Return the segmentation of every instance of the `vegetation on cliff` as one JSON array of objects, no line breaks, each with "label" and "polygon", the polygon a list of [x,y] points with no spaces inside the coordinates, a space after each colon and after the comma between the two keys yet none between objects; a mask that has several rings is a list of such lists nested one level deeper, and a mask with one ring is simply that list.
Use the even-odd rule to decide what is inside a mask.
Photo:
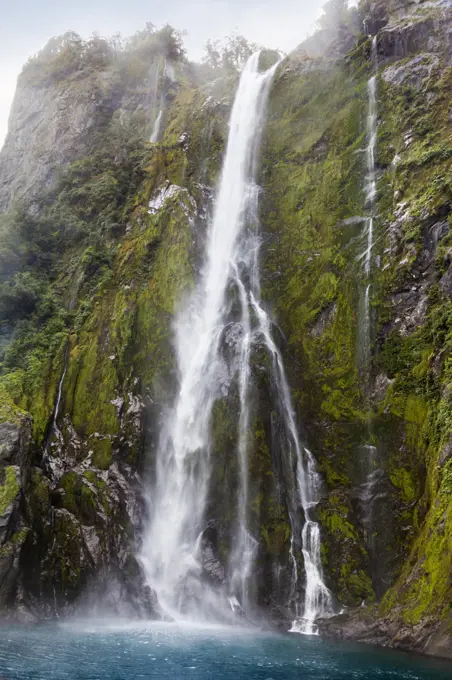
[{"label": "vegetation on cliff", "polygon": [[[452,289],[450,227],[452,145],[449,104],[452,73],[438,26],[447,26],[451,16],[441,8],[422,3],[400,19],[389,2],[361,2],[356,10],[337,0],[328,2],[317,41],[327,46],[321,56],[310,40],[281,63],[271,94],[261,158],[261,201],[263,296],[273,315],[305,441],[314,452],[325,487],[317,513],[322,529],[324,567],[328,583],[341,603],[348,606],[383,600],[371,613],[399,625],[450,629],[452,586],[451,302]],[[76,148],[66,139],[62,162],[50,166],[29,201],[8,199],[9,210],[0,216],[0,422],[19,430],[32,421],[31,455],[17,472],[16,452],[1,460],[0,515],[15,507],[1,540],[0,569],[19,553],[32,603],[49,596],[52,579],[56,582],[58,606],[75,599],[96,573],[107,569],[120,551],[128,575],[137,569],[131,556],[144,507],[126,497],[125,487],[139,488],[145,455],[151,469],[161,413],[170,400],[176,379],[171,343],[173,314],[196,276],[226,132],[226,122],[238,70],[253,47],[238,38],[225,45],[209,43],[202,66],[188,63],[180,35],[169,27],[157,31],[151,25],[129,40],[81,39],[71,32],[53,41],[27,64],[18,84],[76,102],[80,127]],[[279,599],[288,599],[287,585],[273,583],[274,565],[288,569],[290,532],[275,433],[278,427],[265,370],[269,358],[258,353],[253,359],[253,424],[250,430],[250,517],[260,542],[258,562],[258,602],[277,611]],[[371,285],[372,356],[369,393],[360,363],[358,326],[362,301],[366,210],[364,188],[368,80],[372,71],[370,41],[363,31],[364,18],[371,33],[378,33],[378,197]],[[230,455],[230,431],[237,417],[237,395],[234,390],[216,405],[212,427],[216,469],[210,508],[220,560],[227,562],[229,531],[235,519],[227,501],[238,475]],[[377,487],[369,511],[362,498],[369,433],[376,452]],[[158,143],[148,142],[158,106],[163,112],[163,131]],[[14,584],[8,583],[7,603],[14,603]],[[365,512],[374,513],[370,531]]]}]

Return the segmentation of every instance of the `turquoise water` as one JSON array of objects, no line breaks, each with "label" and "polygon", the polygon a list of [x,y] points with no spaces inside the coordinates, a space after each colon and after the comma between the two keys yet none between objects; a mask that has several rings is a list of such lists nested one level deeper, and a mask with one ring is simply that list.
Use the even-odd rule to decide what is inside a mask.
[{"label": "turquoise water", "polygon": [[295,635],[282,636],[238,630],[182,628],[173,624],[157,624],[101,627],[79,623],[75,625],[20,627],[4,627],[0,629],[0,680],[141,680],[152,678],[163,680],[426,680],[450,680],[452,676],[452,665],[415,656],[375,649],[370,647],[337,643]]}]

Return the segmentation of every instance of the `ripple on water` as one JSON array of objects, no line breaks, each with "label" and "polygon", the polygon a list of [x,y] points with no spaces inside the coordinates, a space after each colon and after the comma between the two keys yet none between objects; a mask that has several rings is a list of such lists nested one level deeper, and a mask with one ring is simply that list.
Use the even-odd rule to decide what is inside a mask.
[{"label": "ripple on water", "polygon": [[0,637],[0,680],[137,680],[153,678],[161,680],[285,680],[449,680],[452,676],[452,665],[412,655],[386,651],[358,645],[339,644],[304,636],[281,636],[234,629],[183,627],[172,624],[147,624],[113,623],[109,625],[79,622],[73,625],[21,627],[3,627]]}]

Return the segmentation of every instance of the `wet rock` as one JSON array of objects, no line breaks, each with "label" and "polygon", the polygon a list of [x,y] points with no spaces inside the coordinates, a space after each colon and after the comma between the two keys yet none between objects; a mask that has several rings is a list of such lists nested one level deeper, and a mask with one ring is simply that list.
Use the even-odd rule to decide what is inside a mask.
[{"label": "wet rock", "polygon": [[19,466],[9,466],[0,471],[0,546],[4,544],[13,529],[14,516],[18,510],[18,505],[21,488],[21,470]]},{"label": "wet rock", "polygon": [[445,295],[452,296],[452,250],[448,250],[444,259],[447,270],[440,280],[439,284],[440,288]]},{"label": "wet rock", "polygon": [[224,584],[226,576],[224,568],[216,556],[213,545],[209,542],[205,542],[202,549],[202,562],[204,578],[212,584],[218,586]]},{"label": "wet rock", "polygon": [[179,137],[178,141],[178,145],[179,143],[185,151],[186,150],[188,149],[189,141],[189,137],[188,133],[184,133]]},{"label": "wet rock", "polygon": [[83,538],[85,545],[90,557],[96,567],[99,563],[101,558],[101,548],[99,536],[98,536],[94,527],[92,526],[87,527],[82,525],[82,530]]},{"label": "wet rock", "polygon": [[163,186],[154,193],[149,202],[148,207],[148,214],[155,215],[161,210],[166,202],[179,196],[179,205],[189,218],[193,218],[197,213],[197,206],[194,199],[185,188],[171,184],[168,180]]},{"label": "wet rock", "polygon": [[[22,558],[26,564],[18,584],[23,595],[24,608],[39,618],[48,614],[47,609],[52,602],[52,614],[92,613],[108,611],[130,616],[160,617],[156,596],[147,585],[143,572],[135,557],[137,546],[133,538],[134,532],[138,530],[143,508],[138,496],[139,482],[137,475],[126,465],[121,471],[116,463],[107,470],[97,470],[91,466],[87,471],[81,466],[77,466],[60,477],[61,488],[47,491],[53,509],[41,515],[34,514],[31,530]],[[42,498],[44,492],[35,486],[37,495]],[[29,503],[34,504],[36,496],[30,494]],[[37,552],[32,546],[37,543],[41,546]]]},{"label": "wet rock", "polygon": [[23,470],[27,467],[29,452],[29,447],[31,436],[31,418],[28,416],[24,416],[19,423],[6,422],[0,423],[0,467],[7,465],[19,465]]},{"label": "wet rock", "polygon": [[320,630],[323,635],[337,639],[344,640],[354,640],[367,643],[384,646],[388,645],[391,637],[384,623],[376,621],[376,613],[374,608],[363,608],[357,609],[352,609],[330,619],[322,621],[320,625]]},{"label": "wet rock", "polygon": [[452,658],[452,637],[449,624],[428,617],[422,623],[412,625],[404,623],[396,617],[396,612],[392,612],[390,616],[382,617],[375,606],[349,610],[338,616],[322,621],[320,625],[321,633],[327,637],[343,640],[350,640],[375,645],[416,651],[424,654],[446,658]]},{"label": "wet rock", "polygon": [[389,387],[393,381],[389,379],[387,375],[379,374],[375,378],[372,396],[372,400],[376,402],[383,402],[386,396],[387,391]]},{"label": "wet rock", "polygon": [[452,434],[448,441],[443,447],[439,455],[438,463],[440,467],[444,467],[448,461],[452,458]]},{"label": "wet rock", "polygon": [[389,17],[389,9],[386,2],[373,2],[370,6],[369,11],[363,19],[363,30],[365,34],[374,36],[388,23]]},{"label": "wet rock", "polygon": [[378,43],[379,60],[394,60],[403,59],[413,54],[426,52],[448,52],[452,42],[452,36],[448,30],[448,24],[450,20],[452,10],[448,3],[436,2],[414,2],[401,4],[395,3],[390,14],[390,22],[380,31]]},{"label": "wet rock", "polygon": [[332,324],[336,315],[337,306],[335,303],[330,305],[321,312],[317,320],[311,329],[311,335],[314,337],[320,337],[325,331],[328,326]]},{"label": "wet rock", "polygon": [[425,320],[428,309],[428,295],[425,288],[416,286],[410,290],[397,293],[392,297],[392,301],[395,311],[396,316],[393,327],[399,330],[402,335],[408,335],[416,330]]},{"label": "wet rock", "polygon": [[390,66],[383,71],[382,76],[385,81],[394,85],[407,85],[415,89],[422,89],[427,79],[431,76],[432,72],[439,64],[438,56],[427,53],[417,55],[412,59],[407,62]]}]

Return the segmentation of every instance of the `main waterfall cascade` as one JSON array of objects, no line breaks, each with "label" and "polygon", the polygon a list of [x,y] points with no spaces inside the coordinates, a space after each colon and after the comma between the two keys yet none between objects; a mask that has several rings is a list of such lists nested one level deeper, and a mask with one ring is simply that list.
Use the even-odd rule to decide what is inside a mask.
[{"label": "main waterfall cascade", "polygon": [[[149,523],[143,542],[141,557],[149,583],[156,591],[163,610],[175,618],[225,619],[221,609],[229,602],[230,617],[238,610],[250,615],[249,585],[258,543],[249,526],[248,434],[250,422],[251,357],[253,348],[264,347],[269,357],[287,444],[288,468],[294,471],[289,512],[292,527],[293,597],[297,595],[300,576],[293,545],[301,543],[306,576],[305,599],[302,607],[297,604],[293,632],[316,633],[315,619],[333,614],[332,597],[323,580],[320,552],[320,530],[312,512],[319,501],[320,483],[312,454],[299,442],[294,411],[281,355],[272,337],[272,324],[260,301],[258,211],[259,191],[255,181],[261,135],[270,85],[278,64],[263,73],[259,71],[260,53],[250,58],[242,73],[229,124],[229,136],[213,218],[207,238],[205,260],[198,284],[175,320],[175,338],[180,384],[174,405],[162,428],[156,464],[155,482],[149,496]],[[230,551],[225,592],[221,593],[203,583],[202,542],[207,523],[205,515],[213,464],[211,457],[211,422],[214,403],[226,394],[231,374],[237,380],[240,410],[236,448],[239,482],[234,540]],[[235,310],[239,309],[239,332],[231,365],[226,365],[222,347],[225,332],[231,320],[230,290],[236,293]],[[301,507],[304,515],[304,527],[298,518]]]}]

